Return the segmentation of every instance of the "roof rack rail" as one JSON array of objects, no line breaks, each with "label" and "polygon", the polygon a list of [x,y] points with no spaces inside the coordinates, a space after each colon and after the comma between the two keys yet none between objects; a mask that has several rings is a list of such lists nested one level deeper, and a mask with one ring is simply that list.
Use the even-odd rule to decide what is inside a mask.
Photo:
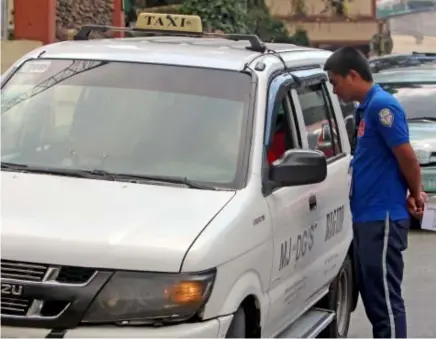
[{"label": "roof rack rail", "polygon": [[436,53],[434,52],[421,52],[413,51],[412,54],[413,55],[425,56],[432,57],[436,57]]},{"label": "roof rack rail", "polygon": [[264,53],[267,49],[265,44],[257,35],[243,34],[206,33],[200,33],[176,31],[166,31],[150,29],[134,28],[128,28],[112,26],[96,25],[86,25],[81,27],[74,37],[74,40],[89,40],[89,34],[93,31],[104,33],[108,31],[115,31],[129,33],[129,37],[133,37],[135,33],[142,33],[149,34],[152,36],[163,36],[208,37],[218,37],[234,41],[247,41],[251,44],[245,48],[257,52]]},{"label": "roof rack rail", "polygon": [[267,50],[265,43],[256,35],[244,34],[223,34],[205,33],[204,36],[222,37],[229,40],[236,41],[248,41],[250,44],[250,46],[245,48],[247,49],[258,52],[263,53]]},{"label": "roof rack rail", "polygon": [[113,31],[129,33],[129,37],[133,37],[135,33],[140,33],[138,32],[146,33],[152,35],[175,36],[202,36],[202,33],[187,32],[175,31],[166,31],[150,29],[134,28],[129,28],[113,26],[99,25],[86,25],[81,27],[74,37],[74,40],[89,40],[89,36],[92,31],[104,33],[108,31]]}]

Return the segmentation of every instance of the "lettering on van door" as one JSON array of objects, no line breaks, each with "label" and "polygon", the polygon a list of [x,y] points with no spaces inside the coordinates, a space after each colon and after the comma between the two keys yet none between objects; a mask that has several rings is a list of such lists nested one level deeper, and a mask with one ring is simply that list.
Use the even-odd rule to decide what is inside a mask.
[{"label": "lettering on van door", "polygon": [[326,226],[325,241],[326,242],[333,238],[333,237],[341,232],[343,228],[344,216],[344,206],[342,205],[327,214],[326,222]]},{"label": "lettering on van door", "polygon": [[314,233],[317,226],[317,224],[312,224],[309,228],[305,229],[302,233],[297,236],[297,243],[295,244],[296,248],[296,261],[298,261],[306,255],[306,253],[310,252],[313,247],[314,243]]},{"label": "lettering on van door", "polygon": [[314,235],[318,224],[315,223],[305,229],[301,233],[296,236],[296,240],[293,241],[291,237],[290,237],[280,244],[280,252],[279,271],[287,267],[290,263],[292,258],[295,258],[295,262],[297,262],[306,256],[305,255],[311,251],[314,245],[315,236]]},{"label": "lettering on van door", "polygon": [[292,251],[292,238],[290,238],[281,243],[280,248],[280,258],[279,271],[288,266],[290,262]]}]

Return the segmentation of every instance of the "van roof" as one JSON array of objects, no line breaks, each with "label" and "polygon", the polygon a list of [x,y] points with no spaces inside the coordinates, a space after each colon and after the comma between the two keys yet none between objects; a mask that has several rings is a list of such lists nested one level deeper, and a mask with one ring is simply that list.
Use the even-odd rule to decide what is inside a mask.
[{"label": "van roof", "polygon": [[[134,62],[154,63],[212,68],[234,70],[241,70],[244,66],[262,53],[248,50],[249,42],[245,41],[234,41],[222,38],[163,36],[154,36],[152,37],[143,37],[66,41],[44,46],[39,49],[37,53],[42,58],[79,59],[96,59],[100,60]],[[267,48],[280,53],[287,52],[314,52],[322,50],[289,44],[271,43],[266,43]]]}]

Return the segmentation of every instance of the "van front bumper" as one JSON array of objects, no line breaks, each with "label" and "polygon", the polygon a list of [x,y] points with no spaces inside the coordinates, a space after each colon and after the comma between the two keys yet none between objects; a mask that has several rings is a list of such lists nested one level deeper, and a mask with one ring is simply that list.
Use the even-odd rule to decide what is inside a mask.
[{"label": "van front bumper", "polygon": [[[62,335],[52,337],[67,338],[145,338],[151,337],[156,338],[218,338],[225,337],[233,317],[234,316],[230,315],[198,323],[181,324],[169,326],[154,328],[134,326],[129,327],[113,326],[80,326],[76,328],[68,330]],[[46,338],[53,330],[47,329],[32,328],[8,326],[1,326],[1,338]]]}]

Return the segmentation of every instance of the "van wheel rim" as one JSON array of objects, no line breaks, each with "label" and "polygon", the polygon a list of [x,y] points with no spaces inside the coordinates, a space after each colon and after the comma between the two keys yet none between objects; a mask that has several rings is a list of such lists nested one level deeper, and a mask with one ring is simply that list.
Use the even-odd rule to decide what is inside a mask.
[{"label": "van wheel rim", "polygon": [[348,319],[348,305],[349,301],[348,294],[348,277],[345,270],[341,270],[338,283],[337,296],[336,314],[337,320],[337,327],[338,333],[340,337],[344,336],[346,330]]}]

